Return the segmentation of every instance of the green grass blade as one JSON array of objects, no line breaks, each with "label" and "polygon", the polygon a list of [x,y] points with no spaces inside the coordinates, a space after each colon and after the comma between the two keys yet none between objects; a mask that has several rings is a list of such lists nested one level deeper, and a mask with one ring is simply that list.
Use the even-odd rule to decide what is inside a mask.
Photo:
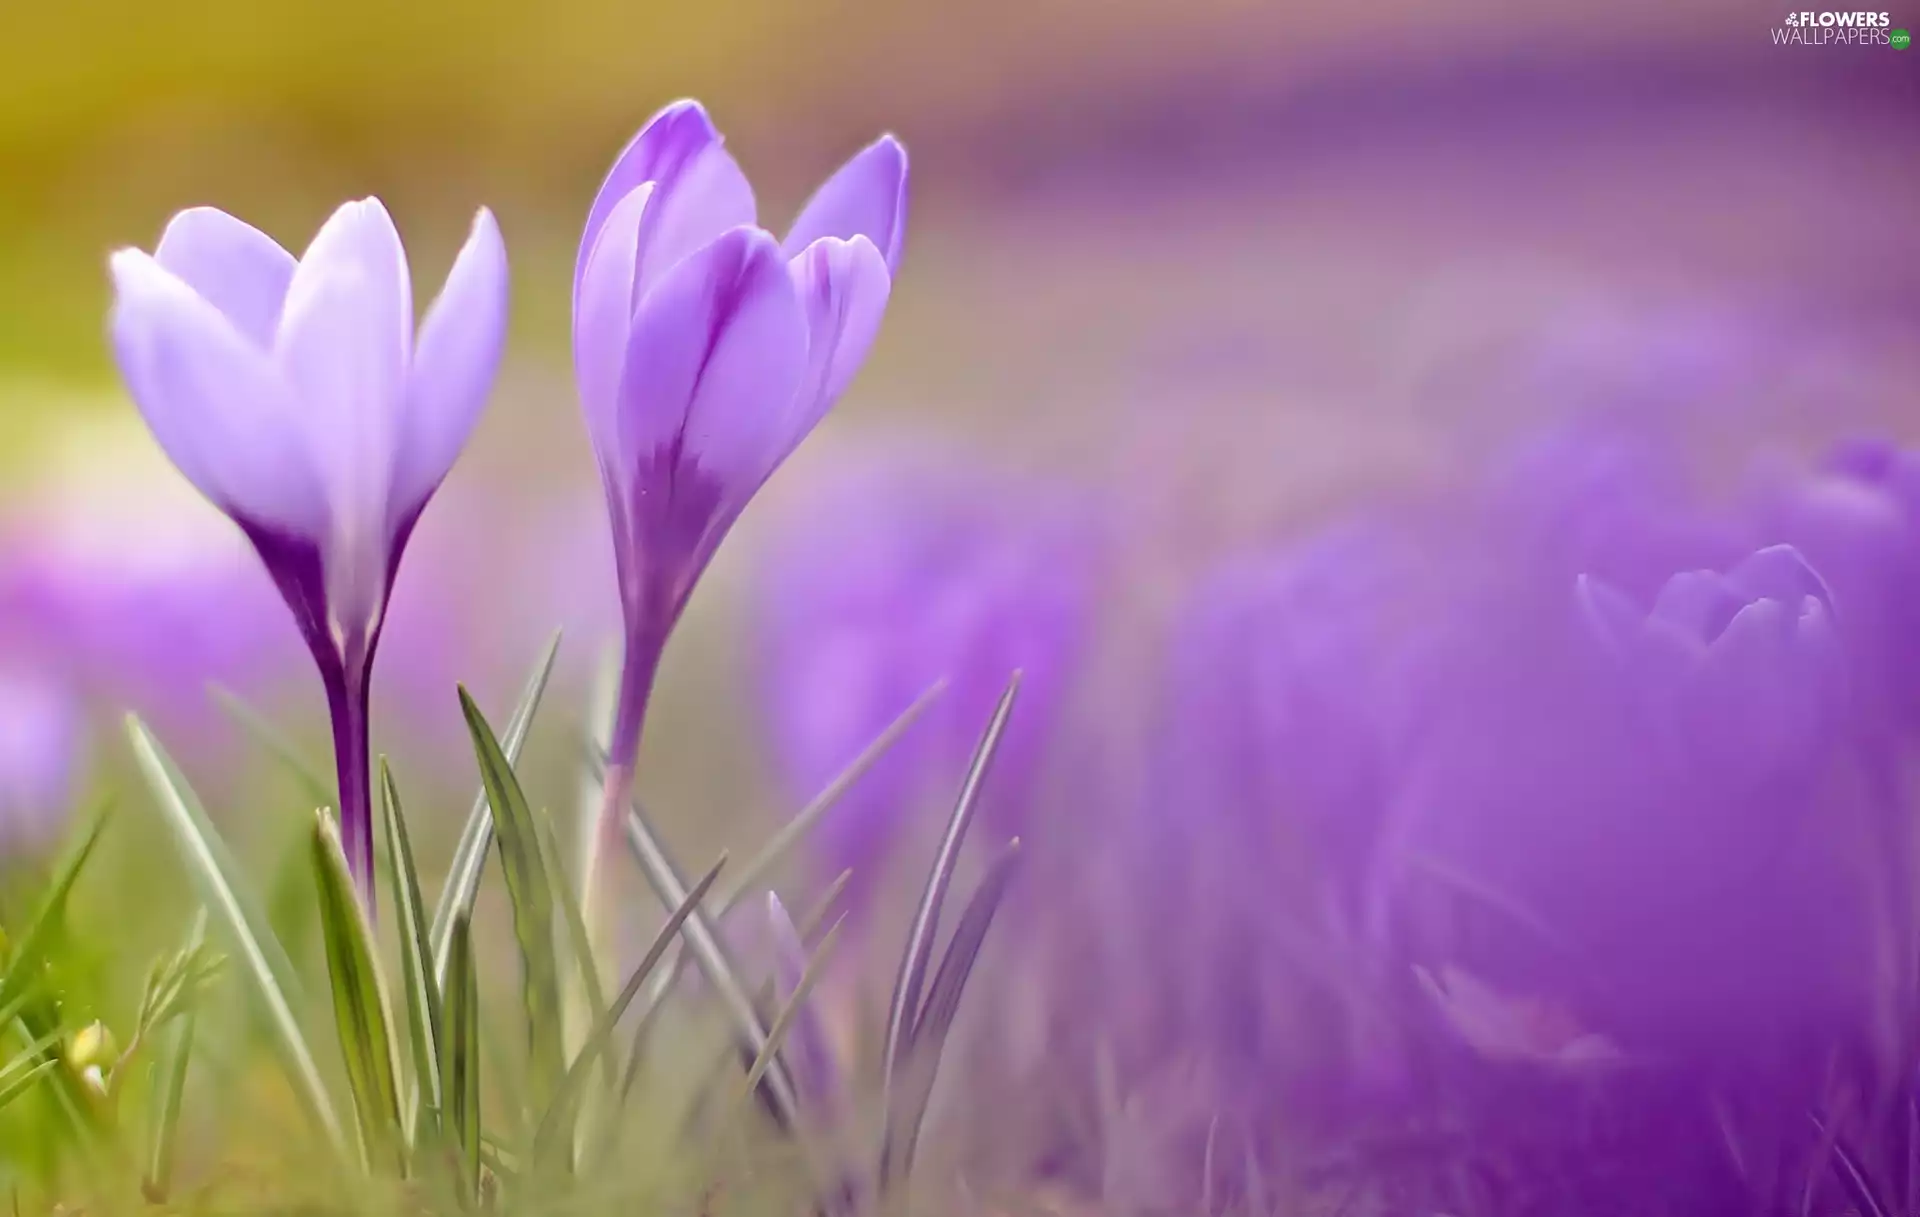
[{"label": "green grass blade", "polygon": [[[484,785],[475,799],[460,836],[446,882],[439,895],[431,925],[432,956],[436,981],[445,993],[452,924],[456,913],[470,917],[492,842],[493,820]],[[530,676],[511,714],[501,743],[510,766],[517,763],[552,673],[561,640],[561,633],[555,632]]]},{"label": "green grass blade", "polygon": [[[733,1024],[743,1056],[755,1059],[766,1049],[769,1035],[710,914],[696,904],[680,931],[693,960],[719,998]],[[661,842],[636,807],[628,807],[624,825],[630,849],[661,902],[676,908],[687,900],[688,888]],[[797,1097],[789,1071],[776,1053],[763,1082],[770,1108],[787,1129],[798,1127],[799,1113]]]},{"label": "green grass blade", "polygon": [[479,996],[468,916],[456,912],[451,928],[444,998],[445,1049],[441,1055],[440,1091],[443,1097],[443,1116],[454,1177],[462,1202],[473,1207],[479,1200],[482,1130],[480,1104],[480,1071],[482,1050],[478,1012]]},{"label": "green grass blade", "polygon": [[56,1058],[46,1058],[27,1062],[28,1067],[16,1076],[10,1066],[4,1074],[0,1074],[0,1109],[3,1109],[29,1090],[42,1077],[61,1063]]},{"label": "green grass blade", "polygon": [[300,1004],[293,969],[237,879],[240,873],[189,784],[142,721],[130,715],[127,724],[135,757],[184,856],[188,870],[211,916],[230,938],[253,991],[261,1003],[290,1076],[308,1114],[335,1148],[344,1153],[347,1144],[295,1012]]},{"label": "green grass blade", "polygon": [[247,735],[251,737],[297,781],[307,799],[314,806],[338,806],[339,801],[334,782],[318,768],[308,762],[297,745],[266,716],[233,691],[217,683],[208,685],[209,695]]},{"label": "green grass blade", "polygon": [[554,1155],[573,1144],[576,1114],[585,1083],[599,1058],[612,1059],[608,1049],[617,1026],[690,917],[694,914],[726,864],[723,857],[695,884],[669,916],[612,1004],[603,1008],[555,1096],[541,1120],[534,1139],[534,1160],[537,1166],[550,1162]]},{"label": "green grass blade", "polygon": [[443,1032],[441,1000],[437,981],[431,971],[430,932],[417,870],[398,790],[387,760],[383,756],[379,766],[379,804],[386,841],[397,926],[413,1074],[413,1090],[406,1099],[406,1126],[412,1143],[415,1122],[423,1108],[434,1122],[441,1106],[439,1053]]},{"label": "green grass blade", "polygon": [[[198,989],[182,1000],[175,1024],[161,1031],[162,1039],[151,1068],[153,1121],[151,1128],[146,1171],[141,1184],[142,1195],[152,1204],[164,1203],[170,1193],[184,1094],[196,1027]],[[180,955],[186,958],[198,957],[204,948],[207,916],[204,908],[196,912]]]},{"label": "green grass blade", "polygon": [[[96,1163],[104,1162],[104,1145],[97,1139],[112,1131],[98,1094],[74,1070],[63,1067],[52,1072],[54,1098],[64,1118],[81,1137],[77,1146]],[[63,1032],[57,1008],[50,999],[39,997],[18,1004],[14,1024],[16,1032],[48,1060],[62,1062],[59,1046]]]},{"label": "green grass blade", "polygon": [[[58,867],[32,922],[20,936],[10,956],[5,976],[0,978],[0,1010],[8,1011],[34,1044],[29,1052],[59,1064],[58,1042],[60,1033],[57,1005],[37,991],[52,949],[64,926],[66,909],[72,890],[102,834],[108,814],[104,804],[93,817],[81,842]],[[105,1132],[106,1123],[95,1097],[72,1071],[62,1068],[54,1075],[55,1091],[63,1112],[84,1137]],[[37,1081],[43,1071],[37,1071],[22,1081],[18,1095]]]},{"label": "green grass blade", "polygon": [[801,917],[793,923],[795,935],[802,944],[813,941],[850,883],[853,875],[852,868],[841,871],[822,893],[803,913]]},{"label": "green grass blade", "polygon": [[107,817],[104,808],[93,819],[84,837],[57,870],[33,920],[19,937],[10,955],[4,977],[0,977],[0,1008],[10,1007],[29,993],[39,981],[54,939],[64,921],[65,910],[71,891],[101,836]]},{"label": "green grass blade", "polygon": [[947,684],[944,678],[931,685],[803,808],[778,830],[765,846],[738,871],[732,883],[717,899],[717,907],[722,914],[764,879],[810,832],[872,766],[880,760],[945,691]]},{"label": "green grass blade", "polygon": [[[1018,670],[1011,677],[976,748],[928,877],[904,948],[889,1005],[889,1015],[883,1043],[881,1121],[883,1131],[891,1126],[896,1074],[911,1047],[911,1036],[920,1016],[922,993],[936,938],[941,910],[958,861],[964,838],[975,813],[981,789],[1006,728],[1022,680]],[[883,1180],[887,1169],[886,1150],[883,1144],[881,1168]]]},{"label": "green grass blade", "polygon": [[0,1088],[9,1085],[20,1076],[34,1070],[49,1059],[58,1059],[57,1051],[49,1057],[50,1050],[56,1049],[64,1037],[60,1031],[54,1031],[40,1036],[33,1040],[0,1070]]},{"label": "green grass blade", "polygon": [[[541,860],[546,872],[549,885],[562,912],[569,952],[575,964],[588,1007],[593,1011],[603,1010],[606,1005],[605,993],[580,899],[574,890],[566,868],[551,816],[542,811],[533,817]],[[613,1080],[615,1067],[609,1058],[609,1085]]]},{"label": "green grass blade", "polygon": [[391,1167],[404,1174],[406,1161],[401,1128],[397,1062],[385,987],[376,956],[372,932],[358,898],[332,813],[319,811],[312,839],[313,859],[320,898],[320,917],[338,1035],[354,1105],[366,1164],[379,1171]]},{"label": "green grass blade", "polygon": [[1017,868],[1021,853],[1016,839],[995,860],[962,913],[942,960],[927,990],[926,997],[911,1036],[905,1083],[896,1093],[896,1105],[891,1111],[893,1126],[886,1129],[888,1166],[882,1178],[907,1178],[932,1093],[944,1047],[977,958]]},{"label": "green grass blade", "polygon": [[493,813],[495,838],[511,904],[514,930],[521,958],[528,1055],[528,1101],[533,1112],[547,1109],[566,1071],[562,1032],[559,976],[555,958],[554,896],[542,858],[537,827],[521,786],[494,733],[464,687],[459,694],[480,767],[487,798]]},{"label": "green grass blade", "polygon": [[[735,879],[713,901],[716,912],[722,916],[778,866],[872,766],[879,761],[944,692],[948,683],[944,678],[931,685],[849,763],[816,796],[779,829],[737,873]],[[587,760],[595,782],[604,780],[606,757],[599,744],[589,738]]]},{"label": "green grass blade", "polygon": [[746,1084],[749,1092],[755,1090],[801,1018],[806,1015],[806,1002],[838,943],[839,934],[844,924],[844,916],[830,927],[805,967],[769,1029],[768,1043],[747,1069]]},{"label": "green grass blade", "polygon": [[[931,685],[766,843],[712,902],[715,917],[722,917],[759,884],[808,834],[874,764],[881,759],[948,687],[944,677]],[[684,970],[685,956],[677,952],[661,971],[650,995],[650,1004],[657,1004]],[[598,742],[589,737],[585,740],[588,771],[596,784],[605,780],[606,755]],[[597,812],[598,799],[588,800]]]}]

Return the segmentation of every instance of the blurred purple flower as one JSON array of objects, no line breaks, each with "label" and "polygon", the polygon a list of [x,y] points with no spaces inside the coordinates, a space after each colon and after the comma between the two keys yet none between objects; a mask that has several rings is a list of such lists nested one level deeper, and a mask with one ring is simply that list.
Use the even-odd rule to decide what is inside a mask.
[{"label": "blurred purple flower", "polygon": [[384,206],[371,199],[344,205],[329,219],[298,262],[269,237],[220,211],[197,207],[173,218],[153,255],[129,248],[114,254],[113,344],[124,379],[158,441],[189,480],[243,529],[269,569],[322,673],[334,727],[344,841],[369,906],[372,874],[367,727],[369,677],[392,585],[405,545],[423,509],[464,445],[492,384],[505,336],[507,280],[505,253],[492,216],[483,210],[417,336],[406,253]]},{"label": "blurred purple flower", "polygon": [[1235,826],[1212,825],[1237,840],[1284,826],[1303,834],[1333,873],[1349,879],[1363,860],[1387,796],[1388,764],[1397,722],[1403,635],[1397,616],[1415,595],[1409,562],[1389,533],[1369,528],[1344,528],[1271,558],[1235,560],[1195,587],[1174,628],[1164,724],[1157,733],[1165,788],[1155,801],[1181,810],[1182,831],[1194,829],[1193,813],[1226,817]]},{"label": "blurred purple flower", "polygon": [[1563,1001],[1602,1033],[1710,1054],[1790,1040],[1792,1034],[1860,1018],[1874,974],[1870,897],[1856,879],[1859,814],[1835,779],[1844,750],[1846,680],[1824,584],[1790,548],[1754,553],[1725,574],[1692,571],[1671,577],[1648,610],[1595,578],[1558,601],[1465,599],[1418,692],[1431,709],[1398,780],[1384,882],[1424,949],[1500,989]]},{"label": "blurred purple flower", "polygon": [[886,136],[856,156],[813,195],[783,244],[757,225],[752,189],[701,106],[686,100],[661,111],[618,158],[587,216],[574,282],[574,361],[580,396],[607,497],[626,634],[626,650],[609,749],[603,836],[627,797],[648,697],[661,651],[698,578],[750,498],[826,413],[856,373],[877,334],[899,259],[906,218],[907,160],[902,146]]},{"label": "blurred purple flower", "polygon": [[80,703],[67,688],[37,672],[9,665],[0,668],[0,854],[39,847],[57,835],[72,802],[80,774],[86,727]]},{"label": "blurred purple flower", "polygon": [[1732,772],[1749,771],[1758,782],[1782,772],[1798,772],[1828,745],[1843,708],[1844,660],[1832,617],[1832,597],[1823,581],[1791,547],[1777,546],[1757,552],[1724,575],[1709,571],[1686,572],[1672,577],[1644,616],[1624,594],[1594,579],[1581,579],[1581,602],[1598,637],[1632,673],[1637,693],[1662,723],[1662,736],[1688,752],[1691,762]]},{"label": "blurred purple flower", "polygon": [[852,868],[867,883],[911,812],[928,797],[950,798],[1013,670],[1024,673],[1020,697],[992,771],[983,811],[998,832],[1016,833],[1032,806],[1043,758],[1089,630],[1097,556],[1087,520],[1070,504],[1035,487],[929,454],[882,451],[835,466],[783,513],[761,568],[755,603],[762,702],[781,784],[795,807],[815,796],[937,680],[948,680],[946,691],[831,812],[816,834],[820,856],[832,869]]},{"label": "blurred purple flower", "polygon": [[1920,721],[1920,458],[1879,441],[1857,440],[1837,448],[1821,470],[1809,475],[1776,477],[1762,489],[1757,507],[1763,537],[1793,544],[1813,562],[1831,588],[1834,606],[1866,712],[1887,716],[1888,726],[1911,727]]},{"label": "blurred purple flower", "polygon": [[1636,597],[1651,597],[1672,572],[1736,561],[1743,552],[1741,531],[1705,508],[1691,493],[1677,447],[1645,429],[1626,429],[1585,418],[1555,427],[1518,445],[1494,474],[1483,510],[1488,537],[1503,550],[1495,560],[1522,578],[1535,578],[1558,597],[1567,580],[1579,574],[1595,574]]},{"label": "blurred purple flower", "polygon": [[119,711],[131,708],[160,723],[190,749],[206,737],[213,706],[204,695],[205,683],[218,682],[256,698],[301,660],[276,595],[243,537],[171,470],[142,427],[121,415],[90,424],[70,423],[60,442],[37,454],[35,482],[9,510],[0,532],[0,647],[19,647],[88,701]]}]

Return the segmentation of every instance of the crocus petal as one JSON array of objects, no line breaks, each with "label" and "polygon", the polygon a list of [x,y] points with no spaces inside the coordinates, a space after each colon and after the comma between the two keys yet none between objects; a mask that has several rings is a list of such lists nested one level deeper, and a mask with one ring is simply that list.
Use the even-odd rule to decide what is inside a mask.
[{"label": "crocus petal", "polygon": [[651,210],[644,216],[634,275],[634,303],[664,274],[683,259],[734,227],[755,224],[756,207],[750,183],[725,146],[716,143],[703,149],[684,166],[674,180],[656,183]]},{"label": "crocus petal", "polygon": [[603,225],[591,251],[585,257],[575,301],[573,333],[576,380],[590,440],[603,463],[617,469],[619,462],[613,459],[617,443],[616,421],[621,377],[634,314],[634,281],[642,221],[654,190],[653,183],[645,183],[618,203]]},{"label": "crocus petal", "polygon": [[797,292],[807,316],[809,335],[808,367],[787,428],[789,450],[803,438],[841,395],[859,368],[878,333],[892,285],[887,268],[877,248],[864,235],[845,241],[827,236],[809,246],[791,264]]},{"label": "crocus petal", "polygon": [[723,145],[722,138],[699,103],[686,99],[663,108],[620,154],[590,208],[576,265],[574,293],[577,304],[588,264],[603,228],[623,201],[646,182],[655,183],[660,207],[672,213],[663,217],[659,233],[662,258],[654,262],[656,275],[731,226],[753,223],[755,208],[750,184]]},{"label": "crocus petal", "polygon": [[682,465],[692,461],[734,495],[750,495],[778,461],[777,438],[769,434],[785,414],[798,387],[807,356],[806,321],[784,260],[771,236],[756,228],[737,228],[675,267],[647,294],[634,321],[621,394],[619,429],[623,457],[636,465],[665,450]]},{"label": "crocus petal", "polygon": [[1787,606],[1775,600],[1758,600],[1741,608],[1703,660],[1690,695],[1696,744],[1705,763],[1721,768],[1775,761],[1807,737],[1811,719],[1809,688],[1801,686],[1794,661],[1793,615]]},{"label": "crocus petal", "polygon": [[403,248],[385,208],[375,199],[345,204],[322,226],[295,273],[277,336],[275,357],[290,388],[296,394],[333,511],[333,532],[325,538],[331,601],[343,620],[358,622],[378,614],[386,569],[387,499],[394,465],[412,336],[411,291]]},{"label": "crocus petal", "polygon": [[1807,596],[1830,604],[1832,595],[1822,578],[1792,545],[1774,545],[1758,551],[1743,561],[1729,573],[1727,582],[1737,592],[1748,598],[1770,597],[1793,603]]},{"label": "crocus petal", "polygon": [[477,421],[499,365],[507,325],[508,271],[505,247],[493,216],[482,208],[440,294],[428,310],[407,376],[407,398],[392,486],[390,527],[416,512],[445,477]]},{"label": "crocus petal", "polygon": [[271,237],[216,208],[200,207],[182,211],[168,224],[153,257],[226,316],[240,334],[264,350],[271,347],[285,297],[296,266],[295,259]]},{"label": "crocus petal", "polygon": [[852,158],[813,194],[790,230],[783,247],[790,258],[825,236],[851,240],[854,236],[867,236],[882,254],[890,273],[897,271],[903,246],[908,204],[908,159],[905,149],[892,135],[885,135]]},{"label": "crocus petal", "polygon": [[117,360],[129,390],[163,450],[202,493],[229,514],[260,526],[308,536],[322,533],[330,515],[290,394],[265,353],[251,345],[212,304],[142,251],[128,249],[115,254],[110,263],[117,293],[110,327]]},{"label": "crocus petal", "polygon": [[1723,576],[1711,571],[1690,571],[1674,575],[1661,590],[1650,614],[1652,618],[1669,623],[1708,643],[1718,637],[1747,600],[1737,593]]},{"label": "crocus petal", "polygon": [[1641,633],[1644,617],[1626,596],[1609,584],[1584,573],[1576,580],[1576,604],[1586,624],[1596,637],[1615,654],[1621,654],[1630,648]]}]

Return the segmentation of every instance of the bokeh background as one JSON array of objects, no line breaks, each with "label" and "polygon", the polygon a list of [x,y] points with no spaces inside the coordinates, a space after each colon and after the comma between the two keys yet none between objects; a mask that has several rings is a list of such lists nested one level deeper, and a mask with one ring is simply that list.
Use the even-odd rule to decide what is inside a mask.
[{"label": "bokeh background", "polygon": [[[125,772],[113,712],[134,705],[177,733],[195,776],[260,808],[239,832],[299,831],[298,798],[202,694],[212,679],[269,708],[313,757],[326,756],[318,697],[292,629],[234,531],[166,466],[115,379],[104,340],[109,250],[153,241],[176,209],[215,203],[298,248],[341,199],[377,193],[397,216],[425,300],[479,204],[498,214],[513,262],[514,314],[507,368],[473,446],[425,518],[402,575],[378,688],[376,734],[415,784],[467,787],[453,680],[500,713],[549,630],[570,629],[546,780],[565,799],[569,731],[589,715],[586,680],[613,627],[604,523],[570,381],[567,298],[578,228],[606,165],[648,114],[680,95],[704,99],[777,225],[836,164],[883,129],[899,133],[914,157],[907,256],[881,342],[846,401],[746,517],[675,641],[646,744],[642,785],[691,857],[744,840],[789,808],[762,761],[743,611],[761,537],[844,450],[899,436],[1125,492],[1116,525],[1170,538],[1168,563],[1136,565],[1104,594],[1147,617],[1178,595],[1181,561],[1317,517],[1341,502],[1435,477],[1556,413],[1603,405],[1739,434],[1739,445],[1798,444],[1870,424],[1910,436],[1919,350],[1920,51],[1774,45],[1783,11],[1755,0],[1557,5],[1095,0],[728,0],[703,5],[616,1],[0,3],[0,671],[22,691],[0,715],[0,765],[18,761],[16,804],[64,805]],[[93,761],[49,778],[27,761],[70,754]],[[45,841],[53,823],[10,823],[10,839]]]}]

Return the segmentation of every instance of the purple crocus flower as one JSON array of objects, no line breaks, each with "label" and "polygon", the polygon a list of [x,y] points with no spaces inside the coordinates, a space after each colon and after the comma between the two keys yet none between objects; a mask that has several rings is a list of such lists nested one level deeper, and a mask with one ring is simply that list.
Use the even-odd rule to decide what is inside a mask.
[{"label": "purple crocus flower", "polygon": [[1540,582],[1558,599],[1568,579],[1583,573],[1595,573],[1636,597],[1651,597],[1673,571],[1738,561],[1743,552],[1741,533],[1700,503],[1692,493],[1675,443],[1654,433],[1583,416],[1520,443],[1496,471],[1484,506],[1485,533],[1500,550],[1493,560],[1521,580]]},{"label": "purple crocus flower", "polygon": [[507,274],[504,248],[491,214],[481,210],[442,291],[417,331],[405,250],[383,205],[372,199],[345,204],[327,221],[298,262],[268,236],[217,210],[197,207],[174,216],[153,255],[127,248],[111,258],[117,295],[110,329],[124,380],[161,446],[191,482],[245,531],[292,611],[325,683],[334,730],[344,843],[368,905],[372,899],[367,706],[372,662],[403,549],[425,505],[456,459],[487,397],[501,354],[506,320]]},{"label": "purple crocus flower", "polygon": [[1362,863],[1383,806],[1392,736],[1397,728],[1398,669],[1407,631],[1397,617],[1418,592],[1409,558],[1386,532],[1365,526],[1336,529],[1287,552],[1232,560],[1196,585],[1174,625],[1163,724],[1156,734],[1166,786],[1154,799],[1180,818],[1175,833],[1186,836],[1194,807],[1233,823],[1225,838],[1247,844],[1244,836],[1292,828],[1318,847],[1321,861],[1345,879]]},{"label": "purple crocus flower", "polygon": [[701,106],[686,100],[660,112],[619,157],[588,214],[574,284],[574,354],[578,387],[608,502],[625,629],[625,654],[612,734],[602,831],[610,831],[631,784],[645,707],[661,651],[698,578],[750,498],[823,416],[854,376],[878,331],[900,255],[906,217],[907,161],[903,147],[886,136],[855,156],[812,197],[783,243],[756,225],[752,189]]},{"label": "purple crocus flower", "polygon": [[1879,714],[1888,726],[1908,727],[1920,720],[1920,457],[1879,441],[1857,440],[1838,447],[1816,473],[1776,478],[1762,489],[1757,506],[1764,538],[1793,544],[1818,567],[1832,591],[1866,709]]},{"label": "purple crocus flower", "polygon": [[1670,578],[1648,607],[1597,579],[1585,579],[1558,602],[1465,600],[1418,693],[1433,711],[1399,775],[1386,860],[1404,924],[1427,953],[1501,989],[1561,1000],[1604,1035],[1706,1059],[1841,1026],[1867,1008],[1863,987],[1874,974],[1871,924],[1853,856],[1865,816],[1842,779],[1847,686],[1829,597],[1820,579],[1790,548],[1757,552],[1726,573],[1686,572]]},{"label": "purple crocus flower", "polygon": [[1747,769],[1759,780],[1776,766],[1796,772],[1825,747],[1843,706],[1843,656],[1832,618],[1832,597],[1824,582],[1790,546],[1776,546],[1756,553],[1725,575],[1710,571],[1685,572],[1670,579],[1648,613],[1642,614],[1626,595],[1596,580],[1581,580],[1581,602],[1596,633],[1631,673],[1649,711],[1660,718],[1664,735],[1698,764],[1735,771]]}]

